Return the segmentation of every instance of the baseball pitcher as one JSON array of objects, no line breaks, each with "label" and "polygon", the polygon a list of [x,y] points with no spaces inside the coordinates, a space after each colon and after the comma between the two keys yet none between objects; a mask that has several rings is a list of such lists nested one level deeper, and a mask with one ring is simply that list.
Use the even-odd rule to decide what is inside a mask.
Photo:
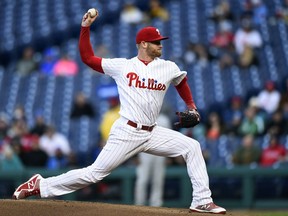
[{"label": "baseball pitcher", "polygon": [[130,59],[122,58],[115,58],[111,59],[95,56],[90,41],[90,26],[98,18],[98,13],[85,13],[82,20],[79,44],[80,54],[83,62],[97,72],[110,76],[117,82],[120,102],[120,117],[113,125],[107,143],[93,164],[87,167],[70,171],[58,176],[44,178],[38,174],[34,175],[26,182],[20,185],[13,194],[14,199],[22,199],[34,195],[39,195],[44,198],[59,196],[70,193],[100,181],[111,173],[119,165],[136,154],[143,152],[159,156],[172,157],[182,156],[187,164],[187,171],[192,183],[193,191],[190,211],[220,214],[225,214],[227,210],[214,204],[211,195],[206,167],[202,154],[199,142],[176,131],[157,125],[156,120],[160,111],[165,94],[170,84],[174,86],[187,106],[187,110],[182,112],[176,112],[179,117],[178,127],[191,127],[199,123],[200,118],[189,87],[185,71],[181,71],[175,63],[161,59],[162,47],[162,41],[169,38],[161,35],[160,31],[154,27],[144,27],[136,35],[136,44],[138,51],[138,55]]}]

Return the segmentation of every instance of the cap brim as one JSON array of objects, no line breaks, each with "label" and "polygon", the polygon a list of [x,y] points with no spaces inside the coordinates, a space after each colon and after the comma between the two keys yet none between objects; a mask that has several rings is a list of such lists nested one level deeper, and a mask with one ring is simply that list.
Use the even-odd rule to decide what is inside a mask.
[{"label": "cap brim", "polygon": [[156,38],[152,40],[146,41],[147,42],[159,41],[169,39],[169,37],[158,37],[160,38]]}]

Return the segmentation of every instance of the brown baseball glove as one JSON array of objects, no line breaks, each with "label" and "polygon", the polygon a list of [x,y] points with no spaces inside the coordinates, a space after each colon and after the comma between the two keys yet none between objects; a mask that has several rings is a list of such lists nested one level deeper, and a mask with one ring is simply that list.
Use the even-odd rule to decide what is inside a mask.
[{"label": "brown baseball glove", "polygon": [[178,115],[179,121],[174,124],[177,128],[190,128],[196,126],[200,121],[200,115],[196,109],[192,109],[194,110],[187,110],[183,112],[176,112],[177,117]]}]

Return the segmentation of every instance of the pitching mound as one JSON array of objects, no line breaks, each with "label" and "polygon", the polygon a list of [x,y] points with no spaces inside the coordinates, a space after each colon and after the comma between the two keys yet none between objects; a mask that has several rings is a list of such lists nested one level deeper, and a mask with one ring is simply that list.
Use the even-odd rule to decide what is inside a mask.
[{"label": "pitching mound", "polygon": [[[211,214],[188,213],[188,209],[167,208],[151,207],[141,206],[121,205],[90,202],[67,201],[51,200],[0,200],[0,215],[7,216],[36,216],[34,215],[49,216],[55,215],[64,216],[130,216],[173,216],[177,215],[182,216],[211,216]],[[225,215],[230,216],[246,216],[251,215],[246,213],[229,212]]]}]

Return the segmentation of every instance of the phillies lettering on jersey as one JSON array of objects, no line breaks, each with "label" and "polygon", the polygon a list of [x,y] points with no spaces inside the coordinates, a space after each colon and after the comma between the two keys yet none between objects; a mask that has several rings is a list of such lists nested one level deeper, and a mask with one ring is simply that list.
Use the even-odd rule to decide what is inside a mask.
[{"label": "phillies lettering on jersey", "polygon": [[129,83],[128,85],[129,87],[133,86],[137,88],[142,88],[152,90],[157,90],[161,91],[162,90],[164,91],[166,89],[166,85],[161,83],[158,83],[158,81],[153,79],[154,78],[148,78],[147,85],[145,83],[146,79],[144,77],[141,81],[138,75],[134,72],[129,72],[126,77],[129,79]]}]

